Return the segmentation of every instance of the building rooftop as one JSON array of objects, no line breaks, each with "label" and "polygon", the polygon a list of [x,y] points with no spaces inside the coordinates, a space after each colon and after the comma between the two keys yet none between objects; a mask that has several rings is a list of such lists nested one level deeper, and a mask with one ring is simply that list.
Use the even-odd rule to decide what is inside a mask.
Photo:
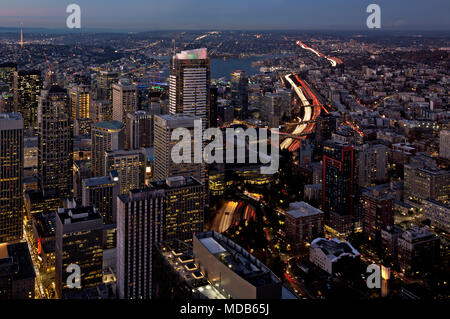
[{"label": "building rooftop", "polygon": [[58,216],[63,224],[70,224],[82,222],[87,221],[102,219],[101,214],[92,206],[81,206],[83,207],[69,208],[65,209],[60,207],[58,210]]},{"label": "building rooftop", "polygon": [[256,287],[259,287],[281,282],[280,279],[273,274],[268,267],[263,264],[246,250],[221,234],[210,231],[209,232],[197,233],[195,236],[202,245],[213,255],[242,278]]},{"label": "building rooftop", "polygon": [[286,213],[290,215],[295,218],[297,218],[316,215],[323,214],[321,210],[316,208],[305,202],[294,202],[289,204],[289,209]]},{"label": "building rooftop", "polygon": [[194,293],[200,294],[209,299],[225,299],[225,296],[210,283],[194,262],[192,247],[178,240],[170,241],[163,242],[157,245],[157,248],[174,272],[186,282],[191,288]]},{"label": "building rooftop", "polygon": [[17,280],[36,277],[36,275],[27,242],[18,242],[20,243],[8,244],[6,243],[0,244],[0,275],[2,275],[6,272],[13,276],[13,280]]},{"label": "building rooftop", "polygon": [[124,127],[124,123],[117,121],[103,121],[105,122],[101,122],[94,124],[93,123],[93,127],[99,128],[101,129],[112,130],[116,131],[121,129]]},{"label": "building rooftop", "polygon": [[315,239],[311,242],[311,248],[318,248],[322,250],[325,255],[333,261],[337,261],[340,258],[344,256],[358,257],[360,254],[350,243],[346,242],[340,242],[337,238],[329,239],[319,237]]},{"label": "building rooftop", "polygon": [[23,120],[21,113],[0,113],[0,121],[9,120]]},{"label": "building rooftop", "polygon": [[199,49],[180,51],[182,52],[175,55],[175,59],[184,60],[189,60],[206,59],[207,57],[207,49],[205,48],[199,48]]},{"label": "building rooftop", "polygon": [[116,171],[111,171],[110,176],[94,177],[86,179],[83,180],[83,184],[87,186],[88,187],[93,187],[112,183],[117,182],[119,181],[119,177]]}]

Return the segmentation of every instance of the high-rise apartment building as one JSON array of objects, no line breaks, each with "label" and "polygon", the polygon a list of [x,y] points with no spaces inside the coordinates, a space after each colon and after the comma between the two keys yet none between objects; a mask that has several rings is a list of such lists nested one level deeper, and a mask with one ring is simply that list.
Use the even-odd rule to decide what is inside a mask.
[{"label": "high-rise apartment building", "polygon": [[384,145],[379,144],[374,145],[365,144],[357,149],[357,154],[358,162],[357,160],[358,172],[358,185],[362,187],[367,187],[372,186],[377,183],[385,181],[387,172],[387,168],[388,148]]},{"label": "high-rise apartment building", "polygon": [[331,227],[335,229],[339,232],[348,232],[352,226],[355,201],[354,195],[356,191],[354,180],[355,167],[354,160],[354,149],[352,145],[335,142],[329,142],[324,144],[323,155],[322,204],[322,208]]},{"label": "high-rise apartment building", "polygon": [[24,163],[23,140],[24,122],[20,113],[1,113],[0,116],[0,243],[15,241],[22,239],[23,231],[23,167]]},{"label": "high-rise apartment building", "polygon": [[56,85],[52,85],[41,93],[39,98],[38,115],[38,181],[40,189],[43,193],[50,192],[55,192],[61,198],[72,197],[73,143],[73,133],[70,123],[69,104],[66,90]]},{"label": "high-rise apartment building", "polygon": [[363,231],[365,239],[376,247],[381,248],[382,238],[381,231],[389,227],[393,227],[394,223],[393,206],[394,196],[375,187],[364,192],[361,197],[363,210]]},{"label": "high-rise apartment building", "polygon": [[21,113],[24,119],[24,124],[26,128],[30,127],[37,128],[37,115],[38,103],[41,89],[43,88],[43,83],[40,70],[36,70],[24,71],[14,71],[14,111]]},{"label": "high-rise apartment building", "polygon": [[102,249],[103,223],[101,214],[92,206],[72,208],[59,208],[56,217],[56,229],[55,238],[56,242],[55,259],[55,277],[56,293],[59,298],[63,298],[65,292],[79,288],[71,287],[67,284],[73,284],[78,283],[76,279],[67,278],[74,272],[73,265],[80,267],[79,289],[94,287],[102,283],[103,275],[103,253]]},{"label": "high-rise apartment building", "polygon": [[107,175],[105,172],[105,152],[108,151],[120,150],[124,148],[125,142],[125,136],[124,123],[117,121],[111,121],[107,122],[100,122],[93,125],[91,130],[92,142],[92,169],[93,177],[99,177]]}]

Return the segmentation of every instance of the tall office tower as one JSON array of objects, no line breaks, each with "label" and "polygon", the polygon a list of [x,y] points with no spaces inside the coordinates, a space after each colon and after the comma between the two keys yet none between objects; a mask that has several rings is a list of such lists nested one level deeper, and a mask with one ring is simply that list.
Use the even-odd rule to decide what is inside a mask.
[{"label": "tall office tower", "polygon": [[193,176],[200,180],[202,177],[202,171],[201,173],[202,163],[194,163],[194,138],[192,138],[191,151],[191,159],[190,163],[176,163],[173,161],[171,153],[173,148],[179,141],[172,141],[171,138],[173,131],[178,128],[185,128],[189,130],[191,134],[191,137],[194,137],[194,123],[195,117],[182,114],[178,114],[174,115],[158,115],[154,117],[154,180],[164,180],[169,177],[174,176]]},{"label": "tall office tower", "polygon": [[387,170],[387,166],[388,148],[384,145],[380,144],[374,145],[365,144],[357,148],[358,181],[358,185],[362,187],[367,187],[375,185],[377,183],[384,182],[386,178]]},{"label": "tall office tower", "polygon": [[97,78],[97,85],[96,100],[108,100],[111,104],[112,102],[112,84],[117,82],[119,76],[118,73],[114,72],[104,71],[100,71],[100,73]]},{"label": "tall office tower", "polygon": [[39,98],[38,115],[38,181],[40,189],[43,193],[50,192],[55,192],[59,198],[64,198],[71,197],[72,193],[73,175],[72,176],[73,164],[73,133],[70,123],[69,104],[66,90],[54,84],[42,92]]},{"label": "tall office tower", "polygon": [[211,87],[210,90],[210,100],[209,123],[209,127],[217,127],[218,123],[218,88],[216,87]]},{"label": "tall office tower", "polygon": [[69,92],[71,112],[71,119],[74,124],[74,135],[89,135],[91,126],[90,117],[91,97],[90,95],[89,86],[85,85],[77,85],[69,88]]},{"label": "tall office tower", "polygon": [[102,283],[103,277],[103,254],[102,247],[103,225],[102,216],[96,209],[91,206],[71,208],[59,208],[56,215],[55,252],[55,280],[57,297],[64,298],[64,293],[76,288],[71,288],[67,285],[76,281],[68,277],[75,271],[70,267],[76,265],[80,267],[80,289],[97,286]]},{"label": "tall office tower", "polygon": [[106,175],[113,171],[117,173],[119,180],[119,193],[124,194],[133,189],[139,189],[145,186],[145,169],[146,159],[144,150],[119,150],[115,151],[105,151],[105,168],[104,175]]},{"label": "tall office tower", "polygon": [[152,261],[154,244],[166,240],[177,239],[191,243],[194,234],[203,231],[203,188],[199,181],[190,177],[171,177],[164,181],[151,182],[147,188],[131,190],[128,194],[120,195],[118,200],[117,223],[117,281],[119,297],[136,299],[141,298],[151,298],[152,292]]},{"label": "tall office tower", "polygon": [[17,71],[17,63],[3,63],[1,64],[0,65],[0,80],[3,80],[9,87],[8,92],[13,93],[14,81],[14,72]]},{"label": "tall office tower", "polygon": [[323,156],[322,203],[322,208],[325,213],[330,226],[340,233],[344,233],[351,230],[353,223],[353,219],[355,202],[354,195],[356,191],[356,187],[354,181],[355,170],[354,157],[354,149],[352,145],[335,142],[328,142],[324,144]]},{"label": "tall office tower", "polygon": [[25,242],[18,242],[20,243],[0,244],[0,299],[34,299],[35,295],[35,283],[36,275],[28,244]]},{"label": "tall office tower", "polygon": [[231,95],[232,105],[235,111],[235,115],[240,118],[244,117],[248,110],[248,78],[246,75],[245,71],[238,70],[231,73]]},{"label": "tall office tower", "polygon": [[[210,112],[210,60],[207,56],[207,48],[184,51],[173,56],[171,61],[169,81],[169,110],[170,114],[175,114],[180,113],[201,118],[203,131],[210,126],[209,120]],[[200,179],[203,184],[205,189],[205,193],[208,193],[208,167],[203,160],[200,166]],[[202,151],[207,142],[203,141],[202,146]],[[208,202],[208,196],[204,199]],[[195,174],[189,174],[195,176]]]},{"label": "tall office tower", "polygon": [[150,92],[151,92],[148,84],[140,83],[136,83],[137,94],[136,99],[137,97],[137,110],[141,110],[146,111],[149,109],[150,105]]},{"label": "tall office tower", "polygon": [[14,241],[22,239],[23,231],[23,167],[24,163],[23,142],[23,134],[24,126],[23,119],[20,113],[1,113],[0,116],[0,214],[0,243]]},{"label": "tall office tower", "polygon": [[375,187],[366,191],[362,194],[363,220],[363,231],[365,239],[374,246],[381,249],[382,238],[381,235],[381,231],[394,226],[393,205],[394,197]]},{"label": "tall office tower", "polygon": [[119,194],[119,175],[114,171],[107,176],[90,178],[82,180],[82,206],[94,206],[102,216],[104,224],[116,223],[116,211],[117,197]]},{"label": "tall office tower", "polygon": [[439,153],[440,157],[447,158],[445,159],[450,159],[450,130],[442,130],[440,133],[440,138]]},{"label": "tall office tower", "polygon": [[267,93],[262,99],[262,110],[261,114],[264,121],[266,121],[271,128],[278,128],[281,116],[281,106],[283,102],[282,96],[278,94]]},{"label": "tall office tower", "polygon": [[136,112],[127,114],[126,130],[127,144],[128,148],[131,149],[148,148],[153,146],[153,116],[149,112],[143,111],[138,111]]},{"label": "tall office tower", "polygon": [[210,72],[210,61],[207,55],[207,49],[203,48],[201,49],[183,51],[173,56],[171,62],[169,82],[169,111],[171,114],[182,113],[186,115],[191,115],[202,118],[204,128],[208,127],[208,119],[207,117],[209,106]]},{"label": "tall office tower", "polygon": [[204,202],[203,185],[196,179],[192,177],[185,177],[180,176],[176,177],[170,177],[165,180],[159,181],[154,181],[149,183],[149,187],[156,190],[164,190],[164,234],[163,236],[165,240],[172,240],[176,239],[186,242],[191,242],[194,234],[203,231],[204,221]]},{"label": "tall office tower", "polygon": [[112,84],[113,96],[113,120],[119,121],[126,124],[127,113],[133,113],[137,111],[137,87],[133,84],[126,80],[120,80],[117,84]]},{"label": "tall office tower", "polygon": [[92,100],[90,111],[91,112],[90,117],[93,123],[108,121],[112,121],[112,103],[111,103],[107,100]]},{"label": "tall office tower", "polygon": [[37,111],[40,92],[43,87],[43,84],[40,70],[33,70],[29,71],[14,71],[14,110],[21,113],[24,119],[24,124],[26,128],[30,127],[37,128]]},{"label": "tall office tower", "polygon": [[91,129],[92,143],[92,166],[91,164],[93,177],[98,177],[105,176],[105,151],[119,150],[124,148],[125,138],[124,123],[117,121],[111,121],[107,122],[100,122],[93,125]]},{"label": "tall office tower", "polygon": [[152,261],[154,244],[163,240],[163,211],[164,191],[160,190],[156,191],[149,188],[138,190],[132,190],[128,194],[120,195],[117,202],[118,206],[117,213],[117,289],[119,298],[124,299],[150,299],[152,295]]}]

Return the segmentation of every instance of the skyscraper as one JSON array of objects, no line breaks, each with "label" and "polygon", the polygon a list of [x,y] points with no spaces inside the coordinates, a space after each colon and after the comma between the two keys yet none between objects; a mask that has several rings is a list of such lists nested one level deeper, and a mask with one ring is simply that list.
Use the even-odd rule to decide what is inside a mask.
[{"label": "skyscraper", "polygon": [[104,71],[100,71],[100,72],[97,78],[97,86],[96,99],[99,100],[108,100],[112,105],[112,84],[117,82],[118,78],[118,73],[114,72]]},{"label": "skyscraper", "polygon": [[196,179],[192,177],[185,177],[179,176],[177,177],[170,177],[165,180],[159,181],[154,181],[149,183],[149,187],[156,190],[164,190],[164,237],[165,240],[172,240],[176,239],[187,242],[191,242],[194,234],[203,231],[204,217],[204,197],[202,184]]},{"label": "skyscraper", "polygon": [[85,85],[78,85],[70,88],[69,91],[71,114],[71,118],[74,124],[74,135],[90,135],[90,116],[91,98],[89,90],[89,86]]},{"label": "skyscraper", "polygon": [[193,176],[201,180],[201,163],[194,163],[194,139],[192,139],[191,150],[190,163],[175,163],[171,155],[173,147],[179,142],[177,141],[172,141],[171,138],[173,131],[178,128],[185,128],[189,130],[193,138],[194,134],[194,125],[195,117],[182,114],[177,114],[175,115],[159,115],[155,116],[154,121],[154,175],[154,180],[164,180],[169,177],[174,176]]},{"label": "skyscraper", "polygon": [[363,214],[363,228],[364,236],[368,242],[381,249],[382,238],[381,237],[381,231],[390,227],[394,226],[393,205],[394,197],[387,193],[383,192],[375,187],[368,190],[362,194]]},{"label": "skyscraper", "polygon": [[22,116],[18,113],[1,113],[0,116],[0,243],[14,241],[22,239],[23,231],[23,166],[24,162],[23,143],[23,135],[24,125]]},{"label": "skyscraper", "polygon": [[151,298],[152,294],[152,262],[154,245],[165,240],[179,239],[187,242],[191,242],[194,234],[203,231],[203,191],[201,183],[194,178],[172,177],[166,180],[151,182],[147,188],[131,190],[128,194],[120,195],[118,201],[117,224],[117,281],[119,297],[128,299]]},{"label": "skyscraper", "polygon": [[38,114],[38,182],[41,191],[45,193],[51,191],[55,192],[60,198],[72,197],[73,143],[73,134],[70,123],[70,119],[68,98],[66,90],[54,84],[47,89],[43,90],[39,99]]},{"label": "skyscraper", "polygon": [[36,275],[28,244],[24,241],[19,243],[6,243],[0,244],[0,299],[34,299],[35,293],[35,281]]},{"label": "skyscraper", "polygon": [[9,87],[9,92],[11,93],[13,92],[14,82],[14,72],[17,71],[17,63],[4,63],[0,64],[0,79],[4,81]]},{"label": "skyscraper", "polygon": [[362,187],[367,187],[372,186],[377,183],[385,181],[386,177],[387,167],[387,158],[388,148],[384,145],[380,144],[374,145],[364,144],[362,147],[358,147],[357,151],[358,177],[358,185]]},{"label": "skyscraper", "polygon": [[116,172],[111,172],[109,175],[101,177],[97,177],[85,179],[82,182],[82,206],[94,206],[102,216],[104,224],[116,223],[116,211],[117,197],[119,194],[119,178]]},{"label": "skyscraper", "polygon": [[134,113],[128,113],[127,116],[126,128],[127,134],[127,145],[129,149],[137,149],[142,147],[147,148],[153,146],[153,115],[145,111],[138,111]]},{"label": "skyscraper", "polygon": [[208,124],[208,120],[207,116],[209,107],[210,71],[210,61],[207,55],[207,50],[204,48],[200,49],[184,51],[173,56],[171,62],[169,82],[169,110],[171,114],[182,113],[186,115],[191,115],[201,117],[204,129]]},{"label": "skyscraper", "polygon": [[59,208],[56,217],[56,229],[55,238],[56,242],[55,259],[55,280],[57,297],[64,298],[64,293],[73,288],[68,287],[67,281],[73,283],[73,281],[67,278],[73,273],[73,269],[67,268],[71,265],[76,265],[80,267],[80,289],[92,287],[102,283],[103,275],[103,271],[102,267],[103,259],[102,245],[103,223],[100,213],[92,206],[72,208]]},{"label": "skyscraper", "polygon": [[247,112],[248,108],[248,78],[246,75],[245,71],[238,70],[231,73],[231,95],[232,105],[235,111],[235,115],[239,117],[239,118],[243,118]]},{"label": "skyscraper", "polygon": [[119,80],[119,83],[112,85],[113,95],[113,120],[121,122],[125,124],[128,113],[137,111],[137,87],[133,84],[128,81],[124,80]]},{"label": "skyscraper", "polygon": [[105,151],[120,150],[124,148],[125,140],[124,123],[117,121],[110,121],[108,122],[100,122],[93,125],[91,130],[92,142],[92,169],[93,177],[99,177],[107,175],[105,172]]},{"label": "skyscraper", "polygon": [[14,111],[23,114],[25,128],[31,127],[36,129],[37,125],[37,111],[40,92],[43,86],[40,70],[36,70],[24,71],[14,71]]},{"label": "skyscraper", "polygon": [[450,159],[450,130],[443,130],[440,132],[440,136],[439,153],[440,157],[447,158],[445,159]]},{"label": "skyscraper", "polygon": [[324,144],[323,157],[323,170],[322,207],[330,226],[339,232],[348,232],[353,224],[354,196],[355,192],[354,173],[355,169],[354,158],[354,150],[352,145],[333,142],[329,142]]},{"label": "skyscraper", "polygon": [[124,194],[133,189],[139,189],[144,187],[145,179],[145,154],[140,150],[118,150],[114,151],[105,151],[105,168],[104,175],[109,175],[113,170],[117,173],[119,181],[119,193]]},{"label": "skyscraper", "polygon": [[126,299],[150,299],[152,295],[152,261],[154,244],[163,240],[163,209],[164,191],[160,190],[156,191],[149,188],[138,190],[132,190],[128,194],[120,195],[118,200],[117,223],[117,290],[119,298]]}]

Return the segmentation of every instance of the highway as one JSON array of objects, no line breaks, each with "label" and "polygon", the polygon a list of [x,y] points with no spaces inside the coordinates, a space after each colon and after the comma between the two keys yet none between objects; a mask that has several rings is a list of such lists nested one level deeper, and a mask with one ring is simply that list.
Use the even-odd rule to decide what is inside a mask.
[{"label": "highway", "polygon": [[301,144],[301,140],[305,139],[307,134],[311,134],[315,126],[314,120],[315,121],[321,113],[322,105],[319,100],[306,83],[299,78],[298,75],[289,74],[283,77],[295,92],[304,110],[304,114],[302,118],[298,118],[299,120],[295,128],[290,135],[296,136],[300,137],[298,139],[291,137],[286,138],[280,145],[281,149],[286,149],[292,152],[298,150]]}]

